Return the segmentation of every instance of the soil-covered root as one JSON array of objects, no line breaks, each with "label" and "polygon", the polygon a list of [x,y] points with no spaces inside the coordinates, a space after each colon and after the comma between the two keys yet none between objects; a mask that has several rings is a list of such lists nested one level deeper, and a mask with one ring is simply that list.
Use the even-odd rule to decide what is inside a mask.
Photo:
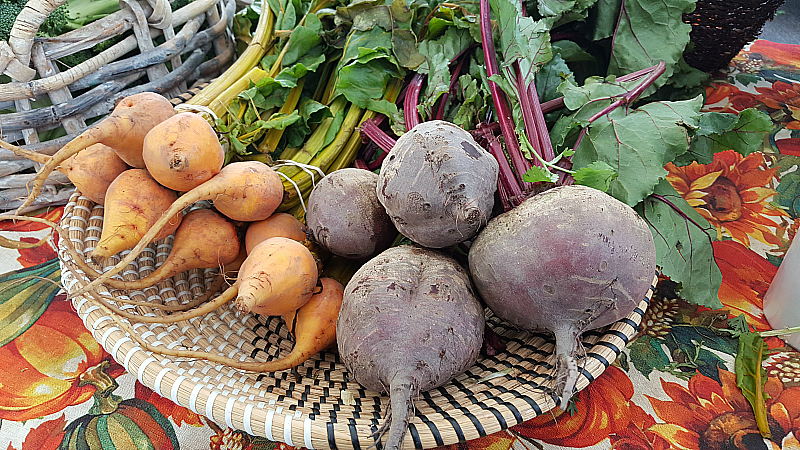
[{"label": "soil-covered root", "polygon": [[436,120],[422,123],[400,137],[381,166],[376,195],[400,233],[419,244],[431,248],[442,248],[454,245],[474,237],[489,220],[492,212],[499,173],[499,165],[496,159],[479,145],[468,132],[449,122]]},{"label": "soil-covered root", "polygon": [[401,448],[410,421],[413,416],[414,400],[419,393],[443,385],[472,365],[478,357],[482,343],[485,321],[483,308],[475,297],[468,274],[451,258],[435,250],[407,245],[388,249],[366,263],[358,270],[347,284],[336,330],[339,353],[347,370],[358,383],[371,390],[390,393],[390,405],[383,425],[388,426],[384,449],[393,450]]}]

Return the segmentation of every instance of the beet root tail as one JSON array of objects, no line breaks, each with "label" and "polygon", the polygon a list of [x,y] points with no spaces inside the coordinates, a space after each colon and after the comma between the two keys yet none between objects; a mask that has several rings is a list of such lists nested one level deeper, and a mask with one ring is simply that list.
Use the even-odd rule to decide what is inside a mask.
[{"label": "beet root tail", "polygon": [[580,332],[575,326],[568,326],[554,331],[556,341],[555,352],[557,358],[555,366],[555,381],[554,392],[560,399],[560,406],[561,410],[566,410],[569,402],[575,390],[578,377],[578,368],[575,356],[577,349]]},{"label": "beet root tail", "polygon": [[416,389],[414,381],[412,376],[402,374],[398,374],[392,380],[390,386],[390,400],[389,411],[386,420],[390,420],[386,441],[383,448],[385,450],[399,450],[402,446],[414,408],[412,397]]},{"label": "beet root tail", "polygon": [[571,355],[562,355],[559,357],[558,366],[560,371],[565,374],[566,377],[564,383],[563,390],[561,393],[560,407],[562,411],[566,410],[575,388],[578,376],[578,369],[576,359]]}]

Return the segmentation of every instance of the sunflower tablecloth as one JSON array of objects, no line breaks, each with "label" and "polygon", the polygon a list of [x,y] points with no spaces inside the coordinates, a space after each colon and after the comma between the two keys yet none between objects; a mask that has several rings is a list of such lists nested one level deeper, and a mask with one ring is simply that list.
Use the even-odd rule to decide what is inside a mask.
[{"label": "sunflower tablecloth", "polygon": [[[744,156],[731,150],[717,153],[710,164],[668,167],[668,180],[716,229],[719,240],[713,242],[714,256],[723,275],[719,297],[725,309],[710,310],[690,304],[691,296],[666,279],[661,280],[638,333],[614,364],[576,396],[575,408],[567,412],[554,411],[495,434],[456,446],[463,450],[550,449],[554,448],[627,449],[800,449],[800,355],[778,338],[765,339],[771,351],[766,361],[767,420],[773,438],[761,438],[750,405],[737,388],[733,365],[739,342],[729,331],[731,322],[743,316],[754,331],[770,329],[761,309],[763,298],[800,223],[800,161],[800,47],[759,40],[746,47],[732,62],[729,72],[716,75],[707,91],[706,111],[737,112],[752,107],[768,113],[775,125],[759,152]],[[60,273],[54,242],[49,245],[23,251],[0,249],[0,450],[41,450],[61,448],[174,449],[270,449],[287,446],[218,425],[144,387],[97,344],[59,288]],[[0,235],[33,243],[49,233],[38,224],[0,222]],[[58,208],[40,214],[57,221],[64,209]],[[112,395],[98,402],[100,388],[112,390]]]}]

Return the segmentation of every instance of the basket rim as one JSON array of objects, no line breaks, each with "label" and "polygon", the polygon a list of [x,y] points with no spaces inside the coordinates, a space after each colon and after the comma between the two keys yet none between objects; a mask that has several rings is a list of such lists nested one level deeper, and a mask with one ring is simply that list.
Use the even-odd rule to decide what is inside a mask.
[{"label": "basket rim", "polygon": [[[374,444],[373,434],[382,420],[382,410],[388,403],[388,395],[368,391],[349,379],[336,355],[329,353],[318,355],[298,380],[287,371],[256,375],[201,360],[178,361],[145,350],[121,329],[110,311],[88,296],[78,296],[71,299],[78,314],[97,342],[144,385],[166,398],[219,424],[288,445],[316,449],[362,449]],[[481,356],[474,366],[445,385],[420,394],[404,445],[408,448],[425,449],[464,442],[498,432],[547,412],[557,406],[558,397],[546,391],[553,346],[548,336],[517,331],[494,317],[493,328],[507,341],[507,351],[492,357]],[[651,287],[632,313],[606,329],[584,333],[586,356],[581,364],[576,393],[585,388],[610,365],[633,337],[637,334],[657,281],[657,272]],[[170,333],[198,334],[213,327],[220,335],[249,337],[257,331],[281,329],[282,319],[248,315],[237,318],[233,304],[179,327],[174,324],[153,327],[133,323],[133,330],[152,344]],[[83,243],[79,235],[102,221],[102,208],[75,192],[65,209],[61,225],[69,230],[70,241]],[[72,271],[65,261],[69,259],[62,239],[58,244],[63,286],[68,293],[85,280],[81,273]],[[243,352],[242,341],[235,345],[223,340],[215,350],[232,355]],[[155,245],[160,253],[171,249],[170,242],[161,241]],[[182,339],[171,343],[168,347],[185,343]],[[316,376],[314,370],[325,374]]]}]

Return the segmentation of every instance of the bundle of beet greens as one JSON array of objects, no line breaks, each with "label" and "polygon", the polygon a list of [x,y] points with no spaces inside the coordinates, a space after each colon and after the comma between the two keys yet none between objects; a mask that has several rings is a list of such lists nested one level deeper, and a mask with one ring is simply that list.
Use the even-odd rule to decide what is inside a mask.
[{"label": "bundle of beet greens", "polygon": [[[753,110],[739,116],[701,112],[706,74],[687,65],[682,55],[690,51],[690,26],[681,19],[696,6],[693,0],[481,0],[477,2],[441,2],[437,0],[366,0],[341,3],[334,0],[267,0],[263,11],[273,16],[272,28],[267,34],[265,55],[251,74],[257,75],[242,89],[218,124],[232,142],[229,158],[290,159],[314,165],[319,159],[328,164],[323,170],[341,167],[353,158],[340,156],[354,127],[369,139],[359,149],[355,165],[376,171],[398,137],[420,122],[442,118],[467,130],[500,161],[499,198],[504,209],[510,209],[534,193],[556,185],[579,184],[601,189],[635,209],[648,222],[656,242],[659,269],[692,296],[686,300],[708,307],[721,307],[717,295],[722,276],[714,261],[711,241],[718,238],[714,229],[667,182],[665,164],[709,163],[715,152],[732,148],[744,154],[757,150],[772,121]],[[258,3],[237,16],[237,32],[246,42],[261,12]],[[285,170],[292,176],[306,175],[294,167]]]}]

